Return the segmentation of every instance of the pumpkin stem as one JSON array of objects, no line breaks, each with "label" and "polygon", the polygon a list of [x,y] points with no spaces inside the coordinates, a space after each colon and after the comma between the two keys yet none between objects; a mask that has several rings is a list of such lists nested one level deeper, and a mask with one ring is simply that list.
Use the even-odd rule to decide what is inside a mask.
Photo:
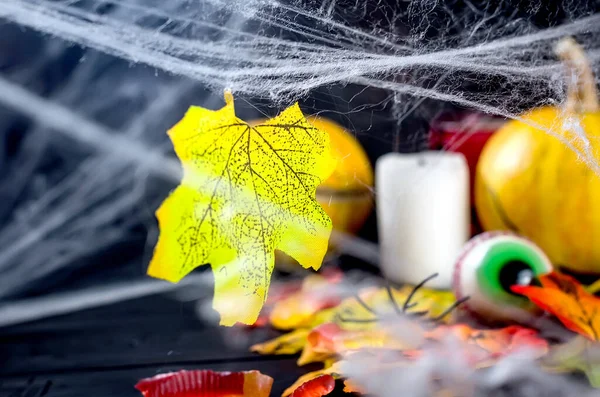
[{"label": "pumpkin stem", "polygon": [[555,52],[563,62],[566,67],[567,85],[567,99],[565,103],[565,107],[567,111],[578,112],[596,112],[600,111],[600,104],[594,75],[583,49],[572,37],[566,37],[558,42],[555,48]]}]

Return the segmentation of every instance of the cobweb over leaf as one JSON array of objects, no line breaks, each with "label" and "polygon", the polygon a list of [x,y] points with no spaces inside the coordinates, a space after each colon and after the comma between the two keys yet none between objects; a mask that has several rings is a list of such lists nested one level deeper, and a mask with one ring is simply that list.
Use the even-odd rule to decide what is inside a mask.
[{"label": "cobweb over leaf", "polygon": [[[88,270],[127,269],[129,277],[143,274],[157,232],[152,213],[179,177],[160,170],[177,168],[164,133],[192,104],[214,109],[219,106],[222,89],[228,85],[241,98],[261,106],[258,112],[247,104],[240,118],[278,112],[264,103],[282,106],[302,98],[313,113],[327,110],[354,129],[363,142],[377,142],[379,152],[394,150],[392,133],[403,143],[412,129],[402,124],[408,120],[429,120],[448,102],[513,118],[530,106],[561,103],[565,96],[563,69],[552,51],[556,40],[571,34],[583,45],[598,77],[600,58],[600,18],[594,1],[529,2],[525,5],[483,1],[381,1],[351,0],[329,1],[209,0],[6,0],[0,2],[0,55],[1,107],[0,128],[11,136],[2,147],[0,233],[0,297],[22,296],[32,289],[45,292],[49,278],[87,280]],[[14,139],[15,131],[28,129],[27,134]],[[125,246],[130,258],[119,254]],[[32,109],[31,98],[39,100]]]},{"label": "cobweb over leaf", "polygon": [[184,175],[181,183],[156,212],[160,227],[160,236],[147,274],[176,283],[197,266],[210,263],[215,279],[214,307],[220,313],[222,326],[241,322],[250,325],[256,321],[267,296],[274,264],[274,250],[280,249],[296,259],[305,268],[319,269],[326,251],[332,226],[331,220],[315,199],[316,187],[330,175],[335,165],[327,134],[311,125],[305,118],[297,104],[259,125],[251,126],[236,117],[231,92],[225,92],[226,105],[218,112],[192,106],[182,120],[168,132],[183,165]]},{"label": "cobweb over leaf", "polygon": [[[237,93],[264,98],[276,103],[288,104],[318,88],[338,84],[350,84],[384,90],[397,118],[403,120],[403,114],[419,111],[414,105],[425,99],[443,101],[515,119],[523,109],[534,105],[556,105],[564,100],[564,71],[553,52],[553,46],[562,36],[573,35],[584,46],[592,62],[597,65],[600,55],[598,44],[600,17],[593,2],[533,2],[519,6],[506,1],[495,4],[485,1],[439,1],[373,2],[361,0],[289,1],[254,0],[250,1],[196,0],[169,2],[125,0],[10,0],[0,5],[0,16],[17,23],[137,63],[146,64],[176,75],[186,76],[219,91],[230,86]],[[595,161],[581,154],[590,165]]]}]

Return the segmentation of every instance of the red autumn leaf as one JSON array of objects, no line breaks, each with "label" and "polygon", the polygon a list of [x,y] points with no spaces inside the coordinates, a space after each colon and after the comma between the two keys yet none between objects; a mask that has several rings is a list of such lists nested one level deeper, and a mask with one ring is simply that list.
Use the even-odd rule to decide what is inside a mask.
[{"label": "red autumn leaf", "polygon": [[[513,353],[527,349],[534,351],[540,356],[546,354],[548,350],[548,344],[546,340],[538,336],[538,332],[532,329],[519,326],[511,326],[499,329],[494,329],[484,330],[474,329],[465,324],[457,324],[449,326],[442,325],[425,334],[429,340],[442,341],[446,338],[453,337],[465,344],[463,350],[468,361],[474,365],[478,366],[485,365],[489,362]],[[420,356],[419,351],[413,351],[411,355],[415,358]],[[473,346],[476,349],[468,349]]]},{"label": "red autumn leaf", "polygon": [[600,299],[589,293],[573,277],[554,272],[538,277],[542,286],[526,286],[516,285],[511,287],[512,291],[526,296],[538,306],[544,310],[554,315],[569,329],[583,335],[592,340],[596,341],[600,340]]},{"label": "red autumn leaf", "polygon": [[309,334],[307,338],[307,343],[318,349],[333,351],[335,347],[334,344],[334,340],[339,336],[345,332],[340,326],[334,323],[325,323],[314,328]]},{"label": "red autumn leaf", "polygon": [[284,391],[281,397],[290,397],[298,389],[305,384],[314,379],[320,377],[324,375],[331,375],[335,380],[342,371],[339,366],[341,362],[339,361],[329,364],[325,363],[325,368],[315,371],[307,373],[298,378],[297,380]]},{"label": "red autumn leaf", "polygon": [[326,323],[316,327],[308,334],[305,346],[299,359],[298,360],[298,365],[304,365],[312,362],[323,361],[336,354],[335,339],[344,333],[345,331],[336,324],[332,323]]},{"label": "red autumn leaf", "polygon": [[335,380],[330,374],[325,374],[312,379],[307,381],[297,388],[295,390],[290,397],[321,397],[328,394],[332,392],[335,387]]},{"label": "red autumn leaf", "polygon": [[177,372],[162,374],[153,377],[140,380],[134,387],[141,392],[144,397],[269,397],[273,381],[271,377],[262,374],[258,371],[234,372],[216,372],[209,370],[182,370]]}]

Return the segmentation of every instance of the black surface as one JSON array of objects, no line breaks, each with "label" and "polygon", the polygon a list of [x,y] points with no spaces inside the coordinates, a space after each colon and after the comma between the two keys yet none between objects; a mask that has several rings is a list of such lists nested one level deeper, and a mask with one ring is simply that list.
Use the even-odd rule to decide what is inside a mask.
[{"label": "black surface", "polygon": [[153,296],[13,327],[0,330],[0,396],[22,397],[47,396],[51,397],[98,396],[140,396],[134,385],[139,379],[181,369],[211,369],[219,371],[258,370],[274,378],[272,396],[278,396],[302,374],[319,366],[296,367],[294,356],[260,356],[248,351],[248,345],[277,335],[276,331],[265,329],[246,330],[239,328],[225,328],[205,323],[197,317],[194,302],[182,303],[165,296]]}]

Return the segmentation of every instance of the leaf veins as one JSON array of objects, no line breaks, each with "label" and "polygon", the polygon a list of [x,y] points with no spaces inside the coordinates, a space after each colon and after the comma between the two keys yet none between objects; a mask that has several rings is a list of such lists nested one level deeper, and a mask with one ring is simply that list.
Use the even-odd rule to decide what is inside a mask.
[{"label": "leaf veins", "polygon": [[236,322],[251,324],[255,321],[266,298],[274,263],[274,249],[280,249],[296,259],[303,267],[318,269],[326,252],[332,222],[315,200],[316,188],[333,170],[335,163],[330,151],[328,135],[309,124],[296,104],[262,125],[252,127],[235,117],[232,94],[225,93],[226,106],[217,112],[192,106],[182,120],[169,131],[177,155],[182,162],[184,173],[182,181],[156,212],[161,233],[147,274],[176,283],[196,267],[210,263],[215,276],[214,308],[221,314],[221,325],[232,325]]}]

